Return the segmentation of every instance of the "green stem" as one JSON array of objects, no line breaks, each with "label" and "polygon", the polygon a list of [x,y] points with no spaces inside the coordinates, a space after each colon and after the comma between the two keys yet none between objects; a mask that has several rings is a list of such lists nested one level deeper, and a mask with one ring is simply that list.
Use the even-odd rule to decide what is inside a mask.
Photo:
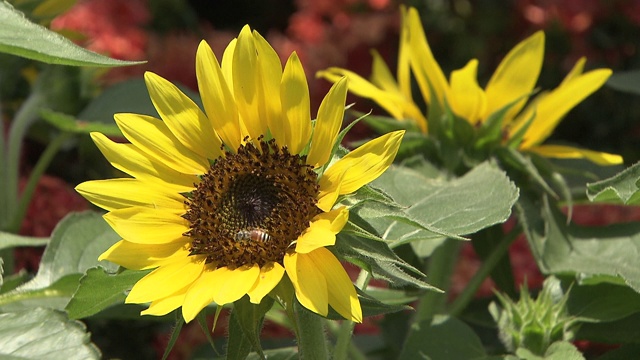
[{"label": "green stem", "polygon": [[510,233],[505,235],[498,244],[491,252],[458,297],[454,300],[449,309],[449,313],[453,316],[459,315],[473,298],[478,289],[486,278],[489,276],[502,257],[507,253],[509,247],[521,232],[521,228],[516,226]]},{"label": "green stem", "polygon": [[[447,239],[444,243],[435,250],[430,257],[427,270],[427,274],[430,284],[435,286],[446,292],[450,284],[451,278],[456,262],[460,245],[460,240]],[[446,294],[433,291],[430,291],[421,297],[418,304],[416,316],[414,322],[416,323],[433,318],[433,316],[443,311],[446,300]]]},{"label": "green stem", "polygon": [[[350,359],[363,360],[367,358],[351,341],[352,336],[355,325],[354,321],[344,320],[337,331],[337,341],[333,356],[334,360],[343,360]],[[360,289],[365,290],[371,278],[370,274],[367,271],[361,270],[356,282],[356,286]]]},{"label": "green stem", "polygon": [[9,132],[5,163],[4,176],[3,181],[4,185],[0,192],[3,192],[0,204],[0,224],[3,229],[10,229],[12,225],[8,222],[12,220],[12,213],[18,203],[18,185],[20,156],[22,147],[22,143],[28,129],[38,118],[38,112],[44,100],[42,96],[36,92],[33,92],[22,105],[12,121]]},{"label": "green stem", "polygon": [[297,338],[298,343],[299,357],[305,359],[311,359],[326,360],[328,357],[327,343],[323,323],[324,319],[308,310],[302,308],[302,306],[296,302],[295,307],[296,320],[298,329]]},{"label": "green stem", "polygon": [[41,177],[61,147],[72,135],[72,133],[62,132],[55,137],[48,145],[38,160],[35,166],[31,172],[27,183],[20,197],[17,207],[10,220],[7,227],[8,231],[14,233],[18,232],[38,182]]}]

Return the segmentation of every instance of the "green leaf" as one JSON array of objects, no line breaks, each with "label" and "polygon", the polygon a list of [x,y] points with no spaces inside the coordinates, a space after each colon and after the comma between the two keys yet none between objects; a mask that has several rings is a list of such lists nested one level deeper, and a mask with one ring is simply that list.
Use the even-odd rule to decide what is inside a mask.
[{"label": "green leaf", "polygon": [[523,196],[517,206],[519,217],[522,223],[532,251],[542,272],[549,274],[568,274],[584,276],[605,275],[622,278],[625,283],[636,291],[640,292],[640,231],[640,223],[627,223],[598,227],[583,227],[573,224],[567,225],[565,216],[544,196],[541,202],[535,203],[528,197]]},{"label": "green leaf", "polygon": [[[411,302],[417,300],[418,296],[408,296],[405,291],[398,290],[380,289],[373,291],[368,290],[364,292],[356,288],[363,315],[363,317],[368,317],[382,315],[392,313],[396,313],[400,311],[414,311],[411,306],[405,305]],[[330,305],[326,318],[332,320],[344,320],[345,318],[334,310]],[[374,294],[385,297],[385,301],[383,302],[371,295]],[[389,292],[385,294],[383,290],[388,290]]]},{"label": "green leaf", "polygon": [[409,285],[427,290],[441,291],[422,280],[425,276],[420,271],[403,260],[392,251],[385,242],[379,241],[374,241],[342,234],[339,234],[338,240],[334,246],[329,249],[339,255],[339,257],[364,267],[376,278],[391,282],[397,285]]},{"label": "green leaf", "polygon": [[18,11],[5,1],[0,1],[0,10],[0,51],[19,56],[52,64],[58,64],[78,66],[96,66],[105,67],[134,65],[144,63],[139,61],[124,61],[110,58],[85,49],[76,45],[62,36],[40,25],[34,23],[25,18],[24,14]]},{"label": "green leaf", "polygon": [[570,290],[567,305],[569,313],[578,317],[582,320],[589,321],[612,321],[621,319],[635,313],[640,312],[640,295],[629,287],[607,283],[600,283],[593,285],[573,285]]},{"label": "green leaf", "polygon": [[430,319],[414,324],[411,328],[399,360],[427,359],[436,360],[481,359],[486,358],[486,354],[483,344],[473,330],[463,322],[455,318],[439,315],[434,317],[432,323]]},{"label": "green leaf", "polygon": [[[87,211],[79,213],[73,213],[67,216],[57,225],[52,234],[50,243],[43,254],[39,269],[34,279],[20,288],[21,291],[44,288],[66,275],[75,274],[83,275],[88,269],[99,265],[98,256],[121,238],[119,237],[98,213]],[[110,265],[106,262],[102,262],[101,265],[115,271],[115,265]]]},{"label": "green leaf", "polygon": [[[297,347],[288,347],[286,348],[282,348],[264,351],[265,357],[270,360],[295,360],[299,359],[299,355]],[[259,354],[255,353],[251,353],[246,359],[251,360],[263,359]]]},{"label": "green leaf", "polygon": [[45,288],[28,291],[13,290],[3,294],[0,297],[0,303],[2,311],[20,311],[26,308],[32,308],[41,307],[59,310],[63,309],[77,288],[80,274],[72,274],[63,277]]},{"label": "green leaf", "polygon": [[640,344],[629,344],[627,345],[623,345],[616,349],[609,351],[605,354],[597,358],[597,360],[623,360],[632,359],[640,353]]},{"label": "green leaf", "polygon": [[[506,221],[511,213],[511,208],[517,199],[519,192],[503,171],[493,164],[483,163],[459,178],[448,179],[442,178],[430,178],[421,172],[405,167],[393,166],[371,184],[390,196],[398,203],[407,207],[405,213],[409,219],[424,227],[458,235],[470,234],[492,225]],[[442,243],[443,236],[433,231],[427,231],[408,224],[404,224],[394,219],[377,218],[369,222],[372,228],[393,247],[406,243],[411,242],[414,249],[423,246],[420,252],[422,256],[427,256]],[[358,213],[366,220],[366,216]]]},{"label": "green leaf", "polygon": [[[12,291],[0,296],[0,303],[6,303],[7,298],[21,300],[24,304],[29,304],[29,298],[40,299],[48,294],[55,298],[63,297],[56,303],[56,308],[61,308],[65,306],[76,287],[81,276],[89,269],[98,265],[98,256],[121,238],[109,226],[98,213],[91,212],[83,212],[69,214],[57,225],[52,234],[51,240],[42,257],[39,269],[35,277],[30,281]],[[64,291],[46,291],[55,288],[55,284],[62,280],[76,282],[70,285],[65,285]],[[102,261],[101,265],[114,272],[117,267],[113,264]],[[43,307],[47,304],[38,304]]]},{"label": "green leaf", "polygon": [[260,341],[260,333],[265,315],[269,311],[273,305],[274,301],[271,297],[264,297],[260,304],[254,304],[250,303],[248,296],[245,296],[234,303],[234,307],[229,320],[229,334],[227,352],[227,359],[245,359],[252,349],[262,356],[264,356]]},{"label": "green leaf", "polygon": [[62,313],[47,309],[37,308],[26,311],[0,314],[0,358],[7,359],[32,359],[37,360],[44,359],[59,360],[78,359],[101,359],[101,353],[90,341],[90,337],[82,323],[75,321],[69,321]]},{"label": "green leaf", "polygon": [[580,352],[572,343],[565,341],[559,341],[550,345],[549,347],[543,356],[538,356],[532,353],[528,350],[524,348],[521,348],[516,351],[516,355],[521,359],[526,360],[584,360],[585,358]]},{"label": "green leaf", "polygon": [[110,124],[98,122],[88,122],[80,120],[72,116],[50,110],[43,110],[39,113],[45,121],[62,131],[81,134],[87,134],[91,132],[99,132],[112,137],[122,136],[122,134],[118,127],[114,124]]},{"label": "green leaf", "polygon": [[[405,130],[408,132],[420,132],[420,130],[416,123],[412,119],[399,120],[389,117],[385,116],[381,116],[369,115],[364,118],[364,122],[372,128],[376,133],[381,134],[385,134],[394,131],[401,130]],[[364,115],[363,113],[355,111],[352,112],[358,117]]]},{"label": "green leaf", "polygon": [[606,85],[616,90],[637,95],[640,95],[640,70],[633,70],[629,71],[617,71],[607,80]]},{"label": "green leaf", "polygon": [[637,163],[612,177],[601,181],[587,184],[587,197],[593,202],[621,202],[628,205],[636,205],[640,203],[639,183],[640,181],[640,163]]},{"label": "green leaf", "polygon": [[609,322],[589,323],[583,323],[577,332],[576,338],[603,343],[618,344],[633,343],[638,344],[638,339],[640,339],[640,313],[635,314],[619,320]]},{"label": "green leaf", "polygon": [[31,237],[16,235],[11,233],[5,232],[0,232],[0,250],[10,248],[21,246],[43,246],[49,243],[49,238],[41,237]]},{"label": "green leaf", "polygon": [[99,267],[88,269],[85,276],[80,279],[80,285],[75,293],[67,305],[65,309],[71,319],[79,319],[88,317],[98,313],[111,305],[122,303],[126,297],[126,291],[130,290],[134,284],[150,272],[148,271],[141,271],[125,270],[115,275],[109,274]]}]

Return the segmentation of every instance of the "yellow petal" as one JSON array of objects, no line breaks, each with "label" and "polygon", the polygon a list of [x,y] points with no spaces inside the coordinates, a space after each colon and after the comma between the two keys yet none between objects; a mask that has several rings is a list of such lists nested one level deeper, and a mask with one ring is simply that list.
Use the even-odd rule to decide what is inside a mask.
[{"label": "yellow petal", "polygon": [[194,190],[194,183],[199,183],[199,178],[194,175],[183,174],[149,157],[134,146],[130,144],[118,144],[108,139],[104,134],[93,132],[90,134],[93,141],[108,161],[116,168],[138,179],[158,183],[168,191],[177,192],[186,192]]},{"label": "yellow petal", "polygon": [[280,144],[288,145],[290,153],[298,154],[305,148],[309,141],[311,133],[311,127],[309,91],[303,67],[296,53],[293,52],[286,63],[283,75],[280,89],[280,93],[282,104],[282,110],[286,117],[287,124],[280,124],[284,127],[286,135],[284,142],[279,141]]},{"label": "yellow petal", "polygon": [[186,322],[189,322],[195,318],[201,310],[214,301],[214,297],[222,289],[221,285],[229,271],[226,267],[213,270],[206,266],[205,269],[196,281],[189,288],[186,293],[182,308],[183,316]]},{"label": "yellow petal", "polygon": [[199,277],[203,270],[205,265],[204,256],[199,257],[190,256],[179,259],[174,262],[159,267],[138,281],[131,290],[126,299],[125,303],[144,303],[167,297],[189,286]]},{"label": "yellow petal", "polygon": [[334,84],[324,98],[319,108],[316,122],[312,138],[311,147],[307,157],[307,163],[317,168],[328,162],[331,154],[331,151],[343,121],[347,89],[347,79],[343,77]]},{"label": "yellow petal", "polygon": [[148,91],[153,104],[156,109],[173,135],[187,148],[200,156],[210,159],[217,159],[222,153],[220,148],[221,142],[214,130],[210,121],[207,117],[194,102],[173,84],[165,79],[151,72],[146,72],[144,76]]},{"label": "yellow petal", "polygon": [[412,99],[410,64],[411,51],[410,46],[410,40],[409,23],[405,19],[407,15],[406,7],[402,4],[401,9],[402,24],[401,28],[399,50],[398,54],[397,75],[397,80],[400,91],[406,99]]},{"label": "yellow petal", "polygon": [[586,57],[581,57],[576,63],[570,71],[565,77],[560,85],[561,86],[565,85],[571,81],[578,77],[583,73],[585,64],[586,62]]},{"label": "yellow petal", "polygon": [[285,255],[284,260],[285,269],[294,287],[296,297],[302,306],[310,310],[325,317],[328,312],[328,296],[327,283],[324,277],[308,254],[302,254],[292,253]]},{"label": "yellow petal", "polygon": [[478,60],[472,59],[464,68],[451,72],[451,85],[448,100],[453,112],[457,115],[467,120],[474,125],[484,116],[486,109],[486,100],[484,92],[477,83],[477,70]]},{"label": "yellow petal", "polygon": [[224,78],[229,89],[231,94],[234,94],[234,90],[233,73],[233,60],[237,41],[236,37],[230,41],[230,42],[225,49],[221,62],[221,70]]},{"label": "yellow petal", "polygon": [[283,71],[281,61],[279,56],[271,46],[255,29],[253,32],[255,43],[258,53],[260,69],[262,76],[262,96],[261,100],[265,119],[273,137],[278,140],[281,139],[282,131],[286,129],[283,122],[287,121],[282,114],[282,110],[280,96],[280,89]]},{"label": "yellow petal", "polygon": [[148,182],[129,178],[122,178],[120,179],[98,180],[84,182],[80,184],[75,188],[81,195],[94,204],[108,211],[135,206],[158,208],[165,211],[173,212],[179,215],[185,213],[184,197],[177,192],[168,191],[162,187],[153,184]]},{"label": "yellow petal", "polygon": [[535,146],[528,149],[528,150],[536,153],[542,156],[552,158],[562,158],[566,159],[577,158],[585,158],[599,165],[605,166],[622,164],[623,160],[622,156],[603,152],[599,152],[566,146],[554,145],[543,145],[539,146]]},{"label": "yellow petal", "polygon": [[388,67],[378,52],[372,49],[371,53],[373,58],[372,69],[371,82],[378,87],[384,91],[400,93],[400,90]]},{"label": "yellow petal", "polygon": [[[408,12],[404,18],[408,25],[403,24],[403,26],[408,26],[408,32],[410,47],[410,52],[411,66],[424,99],[429,105],[432,101],[436,101],[442,106],[444,106],[444,100],[448,91],[448,85],[443,72],[433,55],[430,48],[425,35],[418,12],[415,8],[409,8]],[[430,99],[432,91],[438,99]]]},{"label": "yellow petal", "polygon": [[314,262],[316,270],[322,273],[327,283],[329,305],[346,319],[361,323],[362,321],[362,312],[359,300],[354,286],[348,275],[339,261],[330,251],[324,248],[319,248],[308,254],[309,258]]},{"label": "yellow petal", "polygon": [[535,108],[535,117],[527,131],[521,146],[522,149],[526,149],[543,142],[553,131],[564,116],[567,113],[575,106],[603,85],[612,73],[611,69],[601,69],[591,71],[576,77],[550,92],[540,100]]},{"label": "yellow petal", "polygon": [[365,79],[355,73],[348,70],[332,67],[317,73],[317,77],[321,77],[335,83],[343,77],[347,77],[349,91],[357,96],[373,100],[393,117],[397,119],[404,119],[403,105],[406,100],[399,98],[397,94],[389,93],[380,89]]},{"label": "yellow petal", "polygon": [[209,164],[206,158],[198,155],[186,147],[175,137],[167,126],[162,121],[149,116],[134,114],[116,114],[114,117],[118,126],[126,138],[134,145],[148,156],[158,161],[163,163],[180,172],[186,174],[203,174],[207,172],[209,168]]},{"label": "yellow petal", "polygon": [[256,139],[261,135],[266,135],[267,125],[266,120],[261,112],[261,99],[264,95],[262,92],[262,75],[260,69],[259,58],[253,35],[249,27],[245,25],[239,35],[233,56],[233,64],[232,68],[233,80],[233,88],[236,101],[241,120],[246,128],[248,134],[252,139]]},{"label": "yellow petal", "polygon": [[[485,92],[487,101],[487,114],[490,114],[521,97],[533,91],[541,69],[544,55],[544,45],[545,39],[543,31],[539,31],[534,34],[517,45],[507,54],[498,67],[487,84]],[[511,108],[505,116],[505,119],[512,119],[521,110],[527,99],[523,100]]]},{"label": "yellow petal", "polygon": [[147,315],[162,316],[167,314],[171,312],[179,307],[183,304],[185,296],[185,292],[181,292],[168,296],[164,298],[153,301],[149,306],[149,308],[142,311],[140,315]]},{"label": "yellow petal", "polygon": [[180,216],[175,214],[142,207],[131,207],[112,211],[103,216],[104,218],[115,231],[124,239],[128,241],[143,244],[164,244],[175,241],[182,242],[184,238],[182,234],[189,230],[189,226],[188,221]]},{"label": "yellow petal", "polygon": [[214,300],[217,304],[222,305],[235,302],[246,294],[256,283],[260,274],[260,268],[256,263],[252,266],[243,266],[232,270],[226,269],[228,270],[222,282],[221,287],[217,294],[214,295]]},{"label": "yellow petal", "polygon": [[251,289],[247,292],[250,298],[250,302],[258,305],[261,301],[281,280],[285,270],[278,262],[270,262],[260,267],[260,273],[257,280]]},{"label": "yellow petal", "polygon": [[299,253],[308,253],[320,247],[331,246],[335,244],[336,238],[336,234],[339,233],[347,222],[349,213],[347,207],[342,207],[320,214],[313,218],[310,225],[300,237],[298,238],[295,251]]},{"label": "yellow petal", "polygon": [[111,246],[108,250],[101,254],[98,260],[107,260],[129,269],[141,270],[148,269],[164,265],[172,262],[178,259],[189,257],[189,250],[187,245],[190,241],[187,237],[181,242],[178,241],[164,244],[140,244],[122,240]]},{"label": "yellow petal", "polygon": [[327,169],[320,181],[321,190],[323,187],[322,179],[326,177],[329,183],[335,182],[340,176],[344,176],[340,184],[340,194],[346,194],[351,193],[380,176],[391,164],[395,157],[404,134],[404,130],[389,133],[368,142],[351,152]]},{"label": "yellow petal", "polygon": [[233,151],[237,150],[241,143],[241,137],[239,125],[238,111],[232,94],[227,82],[224,78],[216,56],[206,42],[202,41],[198,48],[196,56],[196,73],[198,84],[199,92],[202,98],[202,102],[208,117],[211,122],[213,127],[224,143],[229,148]]},{"label": "yellow petal", "polygon": [[342,182],[348,169],[342,169],[342,173],[333,172],[336,174],[330,177],[326,176],[326,172],[319,180],[319,184],[320,188],[318,195],[318,201],[316,205],[318,208],[325,212],[330,211],[336,202],[341,192]]}]

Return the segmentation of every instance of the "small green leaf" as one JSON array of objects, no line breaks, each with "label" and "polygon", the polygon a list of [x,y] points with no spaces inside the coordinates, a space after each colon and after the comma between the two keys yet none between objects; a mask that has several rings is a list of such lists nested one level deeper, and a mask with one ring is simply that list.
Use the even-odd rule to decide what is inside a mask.
[{"label": "small green leaf", "polygon": [[234,308],[229,320],[229,333],[227,353],[227,359],[245,359],[251,350],[257,351],[263,358],[264,356],[260,341],[260,333],[265,315],[269,311],[273,305],[274,301],[271,297],[264,297],[260,304],[254,304],[250,303],[249,298],[246,296],[234,303]]},{"label": "small green leaf", "polygon": [[0,314],[0,358],[7,359],[37,360],[44,359],[59,360],[78,359],[101,359],[101,353],[90,341],[90,337],[82,323],[75,321],[69,321],[62,313],[47,309],[37,308],[26,311]]},{"label": "small green leaf", "polygon": [[440,315],[436,315],[433,319],[426,320],[415,324],[411,328],[399,360],[427,359],[438,360],[481,359],[486,358],[486,354],[483,344],[473,330],[463,322],[455,318]]},{"label": "small green leaf", "polygon": [[80,280],[80,284],[77,290],[67,305],[65,309],[71,319],[79,319],[88,317],[98,313],[111,305],[122,303],[126,297],[126,291],[130,290],[134,284],[150,272],[148,271],[141,271],[125,270],[115,275],[109,274],[99,267],[89,269],[86,273]]},{"label": "small green leaf", "polygon": [[523,360],[584,360],[585,358],[580,352],[572,343],[565,341],[559,341],[550,345],[544,356],[538,356],[532,353],[527,349],[521,348],[516,351],[516,355]]},{"label": "small green leaf", "polygon": [[69,115],[49,110],[43,110],[39,113],[45,121],[62,131],[73,133],[86,134],[93,132],[100,132],[107,136],[114,136],[112,137],[122,136],[122,134],[118,127],[114,124],[109,124],[98,122],[86,122]]},{"label": "small green leaf", "polygon": [[15,9],[5,1],[0,1],[0,10],[0,51],[19,56],[52,64],[58,64],[78,66],[98,66],[105,67],[134,65],[144,63],[139,61],[124,61],[110,58],[85,49],[76,45],[62,36],[28,20],[23,14]]},{"label": "small green leaf", "polygon": [[379,241],[375,241],[347,235],[339,234],[339,238],[335,245],[329,249],[335,252],[348,261],[368,267],[367,270],[370,271],[375,278],[382,279],[393,283],[397,285],[409,285],[427,290],[441,291],[423,281],[425,277],[420,271],[397,256],[388,246],[385,242]]},{"label": "small green leaf", "polygon": [[17,235],[10,233],[4,232],[0,232],[0,250],[10,248],[21,246],[43,246],[49,243],[49,238],[41,237],[30,237]]},{"label": "small green leaf", "polygon": [[587,184],[587,197],[593,202],[621,202],[628,205],[635,205],[640,204],[640,194],[639,190],[640,176],[640,163],[637,163],[614,176],[610,178],[596,182]]}]

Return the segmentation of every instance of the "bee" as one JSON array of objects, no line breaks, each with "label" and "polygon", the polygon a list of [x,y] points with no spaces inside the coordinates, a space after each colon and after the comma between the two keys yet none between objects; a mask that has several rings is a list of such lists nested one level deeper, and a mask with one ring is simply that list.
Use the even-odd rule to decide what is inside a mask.
[{"label": "bee", "polygon": [[236,241],[256,241],[267,242],[271,240],[272,238],[266,230],[255,228],[257,229],[245,230],[241,230],[236,233],[235,238]]}]

